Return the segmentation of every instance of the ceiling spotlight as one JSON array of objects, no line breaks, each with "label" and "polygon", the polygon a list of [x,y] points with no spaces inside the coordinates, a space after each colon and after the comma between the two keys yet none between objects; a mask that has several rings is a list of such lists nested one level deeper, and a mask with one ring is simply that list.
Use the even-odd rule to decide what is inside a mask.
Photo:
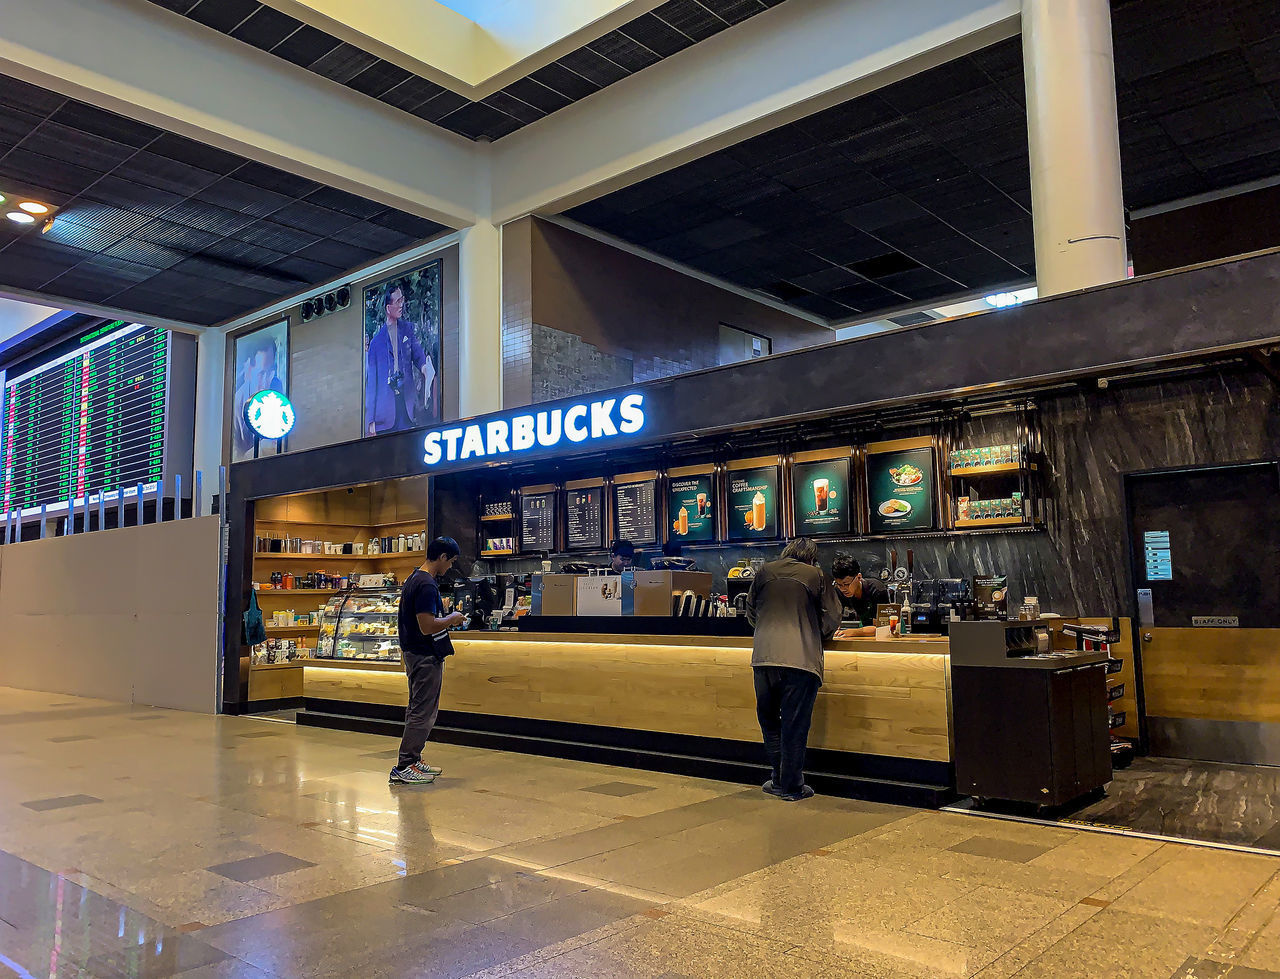
[{"label": "ceiling spotlight", "polygon": [[24,201],[19,204],[20,209],[32,215],[42,215],[48,213],[50,209],[46,204],[33,201]]},{"label": "ceiling spotlight", "polygon": [[7,219],[19,224],[31,224],[35,222],[35,217],[22,211],[11,211],[6,214]]}]

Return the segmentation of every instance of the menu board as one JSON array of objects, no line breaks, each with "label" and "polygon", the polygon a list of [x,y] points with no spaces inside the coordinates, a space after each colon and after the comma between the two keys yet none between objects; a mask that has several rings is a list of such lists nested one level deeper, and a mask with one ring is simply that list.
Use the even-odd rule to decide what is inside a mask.
[{"label": "menu board", "polygon": [[778,537],[778,468],[774,466],[756,469],[728,472],[728,524],[726,536],[729,540],[771,539]]},{"label": "menu board", "polygon": [[626,539],[637,545],[657,543],[657,536],[654,480],[614,485],[615,520],[618,539]]},{"label": "menu board", "polygon": [[669,479],[667,512],[672,522],[669,540],[679,543],[691,542],[695,543],[715,540],[715,505],[712,473],[672,477]]},{"label": "menu board", "polygon": [[849,490],[849,461],[847,457],[816,462],[796,464],[793,469],[793,506],[795,534],[801,536],[828,534],[848,534],[851,528],[851,498]]},{"label": "menu board", "polygon": [[867,468],[871,534],[934,528],[934,448],[927,447],[867,454]]},{"label": "menu board", "polygon": [[521,547],[523,552],[550,552],[555,550],[556,507],[556,498],[554,493],[521,495]]},{"label": "menu board", "polygon": [[566,490],[567,547],[572,550],[602,549],[603,545],[603,487],[597,486]]}]

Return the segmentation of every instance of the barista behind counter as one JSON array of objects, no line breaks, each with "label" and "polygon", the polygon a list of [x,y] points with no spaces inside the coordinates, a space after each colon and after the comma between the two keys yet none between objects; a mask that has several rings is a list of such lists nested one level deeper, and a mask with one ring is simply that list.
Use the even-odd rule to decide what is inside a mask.
[{"label": "barista behind counter", "polygon": [[842,621],[846,624],[832,637],[839,640],[860,637],[875,637],[877,606],[888,601],[886,589],[880,582],[863,577],[859,563],[847,555],[838,555],[832,564],[831,575],[843,607]]}]

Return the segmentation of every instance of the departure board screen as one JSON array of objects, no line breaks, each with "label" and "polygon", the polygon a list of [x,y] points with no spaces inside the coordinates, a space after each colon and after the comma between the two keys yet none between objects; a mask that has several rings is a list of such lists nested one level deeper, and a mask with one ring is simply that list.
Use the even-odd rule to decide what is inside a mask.
[{"label": "departure board screen", "polygon": [[521,496],[521,551],[526,552],[551,552],[555,550],[556,510],[556,496],[553,492]]},{"label": "departure board screen", "polygon": [[108,334],[53,361],[6,382],[3,429],[3,493],[0,510],[24,509],[160,480],[163,473],[169,336],[166,330],[134,324]]},{"label": "departure board screen", "polygon": [[617,535],[618,539],[626,539],[637,545],[657,543],[655,496],[655,482],[651,480],[615,485],[615,508]]}]

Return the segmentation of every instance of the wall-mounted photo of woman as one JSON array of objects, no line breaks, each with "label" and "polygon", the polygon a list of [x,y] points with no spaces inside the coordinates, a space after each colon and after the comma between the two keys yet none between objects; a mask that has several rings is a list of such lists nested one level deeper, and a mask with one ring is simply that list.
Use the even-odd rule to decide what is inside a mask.
[{"label": "wall-mounted photo of woman", "polygon": [[366,339],[363,434],[370,436],[408,430],[428,425],[440,419],[438,390],[439,334],[439,267],[432,265],[419,271],[367,288],[365,299],[365,335]]}]

